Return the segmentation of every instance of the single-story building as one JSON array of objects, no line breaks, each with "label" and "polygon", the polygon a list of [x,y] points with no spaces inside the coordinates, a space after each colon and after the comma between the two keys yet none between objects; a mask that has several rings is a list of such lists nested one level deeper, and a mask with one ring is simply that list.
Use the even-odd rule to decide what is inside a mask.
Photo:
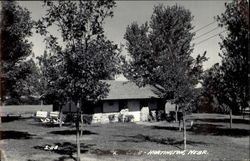
[{"label": "single-story building", "polygon": [[[90,102],[82,105],[81,106],[83,113],[88,114],[93,114],[93,122],[99,122],[99,120],[104,120],[109,121],[109,115],[115,115],[115,120],[118,121],[117,117],[123,109],[127,109],[128,112],[126,114],[134,116],[134,121],[141,121],[142,117],[141,112],[142,108],[148,108],[149,111],[153,111],[165,110],[165,101],[159,97],[156,93],[157,89],[151,86],[139,87],[134,83],[130,81],[124,81],[106,80],[105,82],[110,85],[108,94],[105,98],[94,104]],[[62,112],[76,112],[76,106],[72,101],[62,107]]]}]

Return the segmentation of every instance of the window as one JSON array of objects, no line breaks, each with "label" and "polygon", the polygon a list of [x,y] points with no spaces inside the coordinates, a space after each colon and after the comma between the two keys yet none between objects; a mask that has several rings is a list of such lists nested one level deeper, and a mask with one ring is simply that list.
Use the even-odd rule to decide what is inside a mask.
[{"label": "window", "polygon": [[155,100],[151,99],[149,101],[150,104],[154,104],[155,102]]},{"label": "window", "polygon": [[148,107],[148,100],[141,100],[140,103],[140,108],[144,107]]},{"label": "window", "polygon": [[119,103],[119,110],[120,112],[123,108],[124,109],[128,108],[128,104],[127,100],[120,100]]},{"label": "window", "polygon": [[109,105],[112,106],[114,105],[114,101],[109,101]]}]

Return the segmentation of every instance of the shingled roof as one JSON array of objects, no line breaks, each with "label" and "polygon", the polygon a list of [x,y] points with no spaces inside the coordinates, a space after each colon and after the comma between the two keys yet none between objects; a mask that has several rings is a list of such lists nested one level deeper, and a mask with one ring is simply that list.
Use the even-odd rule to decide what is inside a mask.
[{"label": "shingled roof", "polygon": [[108,80],[103,81],[110,85],[109,90],[108,96],[102,100],[108,100],[127,99],[138,99],[155,98],[159,98],[159,96],[155,93],[156,89],[155,88],[151,86],[139,87],[134,83],[130,81],[122,81]]}]

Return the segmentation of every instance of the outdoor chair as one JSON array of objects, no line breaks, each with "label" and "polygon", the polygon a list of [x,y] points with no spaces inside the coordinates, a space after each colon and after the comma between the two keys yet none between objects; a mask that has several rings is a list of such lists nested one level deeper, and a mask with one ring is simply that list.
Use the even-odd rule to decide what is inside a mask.
[{"label": "outdoor chair", "polygon": [[48,112],[46,111],[37,111],[35,115],[35,118],[42,122],[46,122],[49,121],[48,118]]},{"label": "outdoor chair", "polygon": [[51,120],[48,118],[42,118],[39,120],[43,123],[49,123]]},{"label": "outdoor chair", "polygon": [[37,111],[35,117],[44,124],[50,125],[54,125],[62,123],[62,124],[65,122],[60,122],[60,113],[57,111],[52,112],[48,113],[47,111]]},{"label": "outdoor chair", "polygon": [[[61,122],[60,117],[60,112],[58,111],[53,111],[55,112],[50,112],[49,115],[50,123],[53,124],[60,124],[60,120]],[[64,123],[63,121],[62,123]]]}]

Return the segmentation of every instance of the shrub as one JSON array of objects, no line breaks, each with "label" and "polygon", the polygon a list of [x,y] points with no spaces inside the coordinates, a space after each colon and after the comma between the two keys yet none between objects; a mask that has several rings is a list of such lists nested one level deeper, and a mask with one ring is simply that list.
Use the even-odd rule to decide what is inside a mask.
[{"label": "shrub", "polygon": [[131,122],[134,118],[134,116],[132,115],[125,115],[124,122]]},{"label": "shrub", "polygon": [[114,121],[115,117],[115,115],[113,114],[109,115],[108,114],[109,121],[112,122]]},{"label": "shrub", "polygon": [[93,116],[92,118],[92,115],[86,115],[86,114],[82,116],[83,118],[83,123],[86,124],[91,124]]},{"label": "shrub", "polygon": [[166,119],[168,122],[175,121],[175,111],[170,111],[168,115],[167,114]]},{"label": "shrub", "polygon": [[22,103],[21,99],[11,98],[10,98],[6,100],[5,103],[7,105],[18,105],[22,104]]},{"label": "shrub", "polygon": [[37,98],[29,96],[25,96],[27,97],[15,98],[10,98],[5,101],[5,104],[8,105],[38,105],[40,104],[40,100]]},{"label": "shrub", "polygon": [[60,113],[61,117],[60,115],[61,119],[61,121],[65,122],[66,120],[67,115],[66,115],[62,113]]},{"label": "shrub", "polygon": [[149,114],[149,121],[156,121],[157,119],[157,117],[155,111],[150,111]]},{"label": "shrub", "polygon": [[177,117],[178,121],[183,120],[183,113],[181,112],[177,112]]},{"label": "shrub", "polygon": [[157,121],[161,121],[166,120],[166,118],[164,110],[159,110],[156,115]]},{"label": "shrub", "polygon": [[123,114],[119,114],[118,117],[118,122],[123,122]]},{"label": "shrub", "polygon": [[65,116],[65,121],[63,122],[75,122],[75,118],[73,113],[68,113],[64,114]]},{"label": "shrub", "polygon": [[[77,116],[77,114],[75,113],[65,113],[67,114],[63,114],[62,119],[62,121],[72,123],[76,122]],[[92,115],[84,114],[83,113],[82,120],[83,118],[83,123],[86,124],[90,124],[92,123],[92,119],[93,119]],[[81,121],[81,118],[79,118],[79,121]]]}]

